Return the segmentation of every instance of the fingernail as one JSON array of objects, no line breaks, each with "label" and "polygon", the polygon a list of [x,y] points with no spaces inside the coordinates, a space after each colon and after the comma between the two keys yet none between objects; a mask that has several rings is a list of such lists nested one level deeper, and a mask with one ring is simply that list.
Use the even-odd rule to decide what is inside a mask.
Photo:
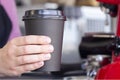
[{"label": "fingernail", "polygon": [[48,48],[50,52],[53,52],[54,51],[54,47],[51,45],[50,44],[49,48]]},{"label": "fingernail", "polygon": [[44,58],[45,56],[45,59],[50,59],[51,57],[51,55],[49,54],[45,54]]},{"label": "fingernail", "polygon": [[51,38],[48,37],[45,39],[47,43],[51,43]]},{"label": "fingernail", "polygon": [[43,66],[44,64],[44,62],[40,62],[39,64]]}]

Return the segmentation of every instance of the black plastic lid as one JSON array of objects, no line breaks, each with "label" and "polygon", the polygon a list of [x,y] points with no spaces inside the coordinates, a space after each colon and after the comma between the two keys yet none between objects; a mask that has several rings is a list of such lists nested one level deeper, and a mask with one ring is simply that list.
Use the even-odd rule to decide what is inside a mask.
[{"label": "black plastic lid", "polygon": [[23,16],[23,20],[26,19],[32,19],[45,18],[59,19],[64,19],[65,21],[65,16],[64,16],[62,11],[58,10],[50,9],[40,9],[38,10],[29,10],[25,11],[25,15]]}]

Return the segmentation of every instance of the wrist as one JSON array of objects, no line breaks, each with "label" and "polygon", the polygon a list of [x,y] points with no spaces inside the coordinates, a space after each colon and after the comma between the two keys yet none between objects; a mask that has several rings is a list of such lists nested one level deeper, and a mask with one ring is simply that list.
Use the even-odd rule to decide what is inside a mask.
[{"label": "wrist", "polygon": [[[1,68],[2,63],[1,65],[1,59],[2,59],[1,55],[3,52],[1,47],[0,50],[0,68]],[[1,77],[5,77],[5,76],[0,69],[0,76]]]}]

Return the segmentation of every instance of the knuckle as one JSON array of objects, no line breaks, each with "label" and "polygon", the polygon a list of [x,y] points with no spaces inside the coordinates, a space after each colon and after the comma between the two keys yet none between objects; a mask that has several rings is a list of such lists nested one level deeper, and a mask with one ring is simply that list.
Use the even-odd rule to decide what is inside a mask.
[{"label": "knuckle", "polygon": [[18,43],[18,38],[15,38],[11,40],[8,42],[10,45],[16,45],[17,41]]},{"label": "knuckle", "polygon": [[29,39],[28,36],[26,36],[23,38],[23,42],[27,44]]},{"label": "knuckle", "polygon": [[16,70],[15,67],[12,67],[10,70],[10,71],[9,75],[14,76],[18,76],[22,74],[21,72]]},{"label": "knuckle", "polygon": [[27,44],[29,44],[32,38],[31,39],[31,35],[27,35],[29,36],[24,36],[23,38],[23,42]]},{"label": "knuckle", "polygon": [[24,56],[22,56],[21,59],[21,64],[24,64],[28,62],[28,59]]},{"label": "knuckle", "polygon": [[28,49],[25,45],[23,48],[23,54],[26,54],[28,51]]},{"label": "knuckle", "polygon": [[9,47],[7,50],[8,53],[12,53],[12,51]]},{"label": "knuckle", "polygon": [[38,56],[37,57],[39,61],[44,61],[44,54],[41,54]]},{"label": "knuckle", "polygon": [[33,70],[38,68],[38,65],[34,64],[33,64],[31,69]]},{"label": "knuckle", "polygon": [[37,41],[37,37],[32,35],[28,35],[30,36],[25,36],[24,38],[24,42],[28,44],[32,42],[33,41]]},{"label": "knuckle", "polygon": [[23,70],[26,71],[33,70],[35,68],[31,65],[25,65],[24,67],[23,65]]},{"label": "knuckle", "polygon": [[8,50],[7,48],[7,52],[5,56],[11,60],[11,63],[13,61],[15,57],[14,52],[15,54],[14,49],[13,51],[10,47]]},{"label": "knuckle", "polygon": [[10,41],[9,42],[10,45],[14,44],[15,40],[16,39],[13,39]]},{"label": "knuckle", "polygon": [[12,46],[8,47],[7,51],[8,51],[9,54],[13,54],[16,49],[15,47],[11,45]]},{"label": "knuckle", "polygon": [[28,65],[24,65],[22,68],[23,71],[25,71],[29,70],[27,66]]},{"label": "knuckle", "polygon": [[8,46],[6,51],[7,51],[8,56],[13,56],[14,54],[17,50],[16,46],[12,45]]},{"label": "knuckle", "polygon": [[7,56],[10,57],[11,55],[12,53],[13,55],[13,50],[9,48],[8,48],[7,52]]}]

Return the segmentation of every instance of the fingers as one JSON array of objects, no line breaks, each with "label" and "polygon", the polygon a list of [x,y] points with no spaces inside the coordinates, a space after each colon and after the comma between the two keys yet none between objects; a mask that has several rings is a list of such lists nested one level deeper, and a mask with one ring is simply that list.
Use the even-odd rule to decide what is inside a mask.
[{"label": "fingers", "polygon": [[35,63],[27,64],[16,67],[16,70],[22,71],[20,72],[23,73],[30,71],[35,70],[42,67],[44,64],[44,62],[37,62]]},{"label": "fingers", "polygon": [[24,46],[20,46],[18,50],[20,52],[16,53],[16,56],[26,55],[30,54],[41,53],[49,53],[53,52],[54,49],[52,45],[26,45]]},{"label": "fingers", "polygon": [[19,56],[17,59],[17,65],[29,64],[32,63],[44,61],[49,60],[51,58],[51,54],[49,53],[45,54],[41,54],[31,55]]},{"label": "fingers", "polygon": [[44,62],[40,61],[42,62],[38,62],[29,64],[22,65],[20,66],[16,66],[16,67],[11,70],[13,70],[11,74],[8,75],[11,76],[19,76],[23,73],[29,72],[33,70],[35,70],[43,66],[44,64]]},{"label": "fingers", "polygon": [[19,75],[23,73],[37,69],[43,66],[44,65],[44,61],[49,60],[51,57],[50,53],[46,53],[48,54],[43,54],[29,55],[21,56],[17,57],[17,61],[16,59],[17,62],[16,67],[11,68],[11,71],[12,69],[14,73],[12,74],[14,75]]},{"label": "fingers", "polygon": [[33,35],[35,36],[31,35],[30,36],[26,36],[18,37],[14,39],[11,41],[13,45],[14,44],[15,44],[19,46],[23,45],[32,44],[48,44],[52,41],[51,40],[49,37],[45,36],[41,36]]}]

